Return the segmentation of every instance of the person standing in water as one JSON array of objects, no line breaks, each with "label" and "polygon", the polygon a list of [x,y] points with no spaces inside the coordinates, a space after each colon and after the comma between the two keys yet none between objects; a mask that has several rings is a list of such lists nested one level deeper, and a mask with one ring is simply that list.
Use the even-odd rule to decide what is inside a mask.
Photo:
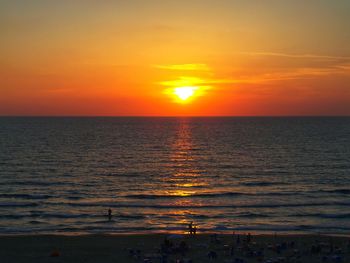
[{"label": "person standing in water", "polygon": [[109,207],[108,212],[108,218],[110,222],[112,218],[112,211]]}]

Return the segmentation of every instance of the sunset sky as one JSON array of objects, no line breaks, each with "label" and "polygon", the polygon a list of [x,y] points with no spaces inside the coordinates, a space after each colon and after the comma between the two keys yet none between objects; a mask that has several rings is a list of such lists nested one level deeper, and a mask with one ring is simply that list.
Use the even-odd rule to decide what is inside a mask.
[{"label": "sunset sky", "polygon": [[[350,115],[350,1],[346,0],[179,0],[130,0],[38,1],[0,0],[0,115],[100,115],[117,116],[124,115],[153,116],[276,115]],[[185,86],[188,90],[176,90]],[[178,95],[182,92],[184,100]]]}]

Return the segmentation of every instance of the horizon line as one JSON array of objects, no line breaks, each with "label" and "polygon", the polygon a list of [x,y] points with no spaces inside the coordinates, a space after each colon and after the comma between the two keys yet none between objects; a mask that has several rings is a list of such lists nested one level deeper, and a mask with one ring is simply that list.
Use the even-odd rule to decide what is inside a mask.
[{"label": "horizon line", "polygon": [[296,117],[300,118],[305,117],[321,117],[319,118],[326,117],[350,117],[350,115],[0,115],[0,118],[14,118],[19,117],[28,118],[32,117],[43,118],[70,118],[68,117],[75,118],[264,118],[269,117],[267,118]]}]

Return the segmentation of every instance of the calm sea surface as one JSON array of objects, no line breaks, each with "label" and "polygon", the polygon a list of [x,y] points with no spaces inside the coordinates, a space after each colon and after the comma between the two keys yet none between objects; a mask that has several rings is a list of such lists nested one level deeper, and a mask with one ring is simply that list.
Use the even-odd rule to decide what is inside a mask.
[{"label": "calm sea surface", "polygon": [[[284,231],[293,232],[350,233],[350,118],[30,118],[4,118],[0,119],[0,234],[23,233],[98,233],[182,231],[189,221],[194,221],[201,231]],[[114,213],[111,222],[105,215],[110,207]]]}]

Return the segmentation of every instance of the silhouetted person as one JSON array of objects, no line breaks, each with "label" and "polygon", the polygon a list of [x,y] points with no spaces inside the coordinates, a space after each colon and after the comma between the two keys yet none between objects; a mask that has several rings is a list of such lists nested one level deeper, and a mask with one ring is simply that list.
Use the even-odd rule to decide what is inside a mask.
[{"label": "silhouetted person", "polygon": [[250,243],[251,241],[251,233],[248,233],[247,238],[247,243]]},{"label": "silhouetted person", "polygon": [[188,230],[190,235],[194,234],[193,233],[193,221],[191,221],[188,226]]},{"label": "silhouetted person", "polygon": [[208,256],[209,259],[216,259],[217,257],[217,253],[216,252],[212,250],[213,251],[208,252],[207,256]]},{"label": "silhouetted person", "polygon": [[211,235],[210,238],[210,242],[215,244],[219,244],[220,242],[219,238],[218,240],[218,235],[215,233]]},{"label": "silhouetted person", "polygon": [[165,238],[163,244],[161,244],[161,249],[162,253],[170,253],[172,249],[173,245],[171,241],[169,239]]},{"label": "silhouetted person", "polygon": [[109,207],[108,212],[108,218],[110,222],[112,218],[112,211]]},{"label": "silhouetted person", "polygon": [[179,251],[182,255],[186,255],[185,254],[188,250],[189,249],[187,243],[185,241],[181,241],[181,242],[179,246]]},{"label": "silhouetted person", "polygon": [[193,228],[193,234],[196,235],[197,229],[197,227],[195,225]]}]

